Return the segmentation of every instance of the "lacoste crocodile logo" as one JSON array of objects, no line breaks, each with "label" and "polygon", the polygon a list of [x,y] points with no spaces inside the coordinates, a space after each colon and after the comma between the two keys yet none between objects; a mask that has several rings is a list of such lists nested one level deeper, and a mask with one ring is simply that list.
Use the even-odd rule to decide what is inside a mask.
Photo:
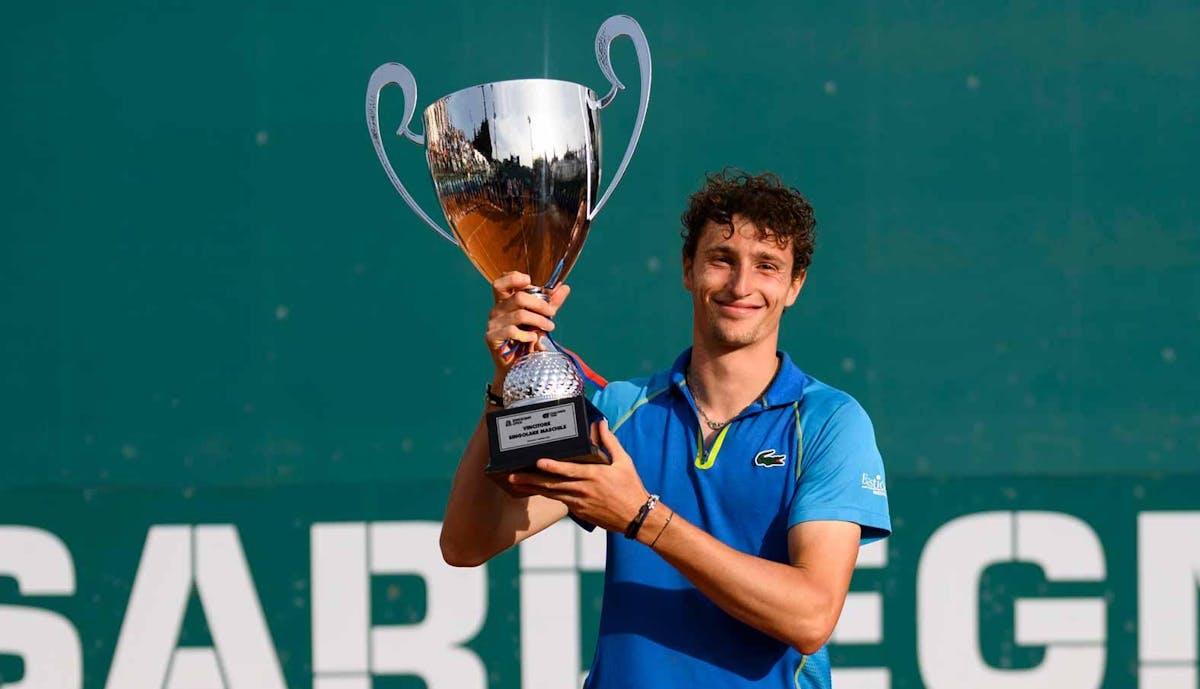
[{"label": "lacoste crocodile logo", "polygon": [[754,465],[762,467],[775,467],[784,466],[786,459],[786,455],[777,453],[774,449],[767,449],[757,453],[754,458]]}]

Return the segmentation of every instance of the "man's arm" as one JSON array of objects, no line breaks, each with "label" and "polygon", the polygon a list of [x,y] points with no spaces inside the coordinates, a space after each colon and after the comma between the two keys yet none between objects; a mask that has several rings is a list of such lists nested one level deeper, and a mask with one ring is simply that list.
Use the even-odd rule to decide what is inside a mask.
[{"label": "man's arm", "polygon": [[[485,416],[481,417],[458,465],[447,504],[439,544],[444,560],[453,566],[476,566],[554,523],[566,515],[567,509],[562,503],[548,497],[509,494],[503,478],[494,480],[483,472],[490,458]],[[494,363],[493,390],[499,391],[511,360],[501,352],[506,341],[535,343],[539,336],[537,330],[550,331],[554,327],[551,319],[568,295],[570,288],[564,285],[553,291],[549,304],[521,290],[530,284],[530,276],[510,272],[493,282],[493,290],[496,303],[489,315],[485,339]]]},{"label": "man's arm", "polygon": [[[836,521],[816,521],[797,524],[788,531],[790,565],[764,559],[731,548],[675,514],[654,547],[655,551],[684,575],[699,590],[731,616],[807,654],[816,653],[830,637],[841,613],[857,557],[861,529],[857,523]],[[649,544],[661,529],[671,511],[655,509],[638,535],[638,541]]]},{"label": "man's arm", "polygon": [[[841,613],[856,560],[861,532],[859,524],[837,521],[814,521],[797,524],[788,531],[789,564],[762,559],[733,549],[672,512],[667,504],[652,510],[636,536],[641,543],[649,545],[726,613],[806,654],[814,653],[828,640]],[[602,421],[598,427],[599,439],[614,461],[611,466],[539,460],[538,467],[548,474],[516,474],[507,479],[519,489],[558,499],[577,516],[611,531],[623,531],[648,496],[629,457]]]},{"label": "man's arm", "polygon": [[488,441],[485,423],[481,417],[459,464],[447,504],[440,539],[440,546],[444,560],[452,566],[477,566],[566,516],[568,509],[560,502],[543,496],[513,497],[483,473],[489,460]]}]

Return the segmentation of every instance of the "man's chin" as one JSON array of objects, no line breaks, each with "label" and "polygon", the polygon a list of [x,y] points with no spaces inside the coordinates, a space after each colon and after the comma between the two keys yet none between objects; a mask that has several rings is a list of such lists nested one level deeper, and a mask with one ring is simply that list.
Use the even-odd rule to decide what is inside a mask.
[{"label": "man's chin", "polygon": [[757,341],[758,337],[757,329],[739,329],[723,328],[715,326],[710,329],[710,335],[715,344],[730,347],[740,347],[752,344]]}]

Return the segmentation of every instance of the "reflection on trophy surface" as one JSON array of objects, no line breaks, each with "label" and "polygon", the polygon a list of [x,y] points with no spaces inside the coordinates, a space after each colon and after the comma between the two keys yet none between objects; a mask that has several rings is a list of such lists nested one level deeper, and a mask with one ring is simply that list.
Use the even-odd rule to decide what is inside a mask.
[{"label": "reflection on trophy surface", "polygon": [[549,285],[570,271],[589,230],[588,201],[596,196],[600,174],[598,116],[586,103],[598,99],[592,91],[572,83],[541,79],[494,83],[460,91],[436,102],[425,110],[426,155],[437,195],[459,245],[489,282],[517,265],[530,274],[534,285]]}]

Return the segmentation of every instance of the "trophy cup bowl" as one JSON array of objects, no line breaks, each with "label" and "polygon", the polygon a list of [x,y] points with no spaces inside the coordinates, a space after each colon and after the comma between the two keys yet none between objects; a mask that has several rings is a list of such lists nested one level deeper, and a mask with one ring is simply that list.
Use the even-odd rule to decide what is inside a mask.
[{"label": "trophy cup bowl", "polygon": [[571,269],[581,250],[592,220],[588,216],[590,201],[595,198],[600,176],[600,149],[598,112],[587,105],[598,100],[593,91],[573,83],[544,79],[532,79],[492,83],[461,90],[430,105],[424,114],[427,159],[437,196],[459,246],[489,283],[512,269],[530,274],[533,284],[552,290]]},{"label": "trophy cup bowl", "polygon": [[[620,15],[605,20],[596,37],[597,62],[613,87],[603,99],[586,86],[553,79],[525,79],[486,83],[456,91],[432,103],[423,113],[424,135],[408,130],[416,108],[416,81],[405,66],[390,62],[375,69],[367,93],[367,123],[375,149],[390,181],[413,211],[442,236],[459,247],[489,283],[510,271],[530,274],[533,286],[525,290],[543,299],[566,278],[581,252],[591,224],[623,175],[640,136],[649,97],[651,65],[646,38],[633,18]],[[601,416],[583,396],[583,380],[575,360],[558,350],[551,340],[549,349],[540,350],[523,344],[512,347],[516,359],[507,372],[503,388],[504,410],[487,414],[491,459],[487,471],[509,471],[530,468],[541,456],[577,461],[605,461],[589,441],[588,422]],[[599,113],[623,88],[609,62],[609,48],[617,36],[629,36],[637,52],[642,83],[635,128],[609,189],[600,194],[601,146]],[[391,83],[402,87],[406,108],[397,134],[425,147],[427,164],[449,232],[422,210],[396,175],[386,154],[378,123],[379,92]]]}]

